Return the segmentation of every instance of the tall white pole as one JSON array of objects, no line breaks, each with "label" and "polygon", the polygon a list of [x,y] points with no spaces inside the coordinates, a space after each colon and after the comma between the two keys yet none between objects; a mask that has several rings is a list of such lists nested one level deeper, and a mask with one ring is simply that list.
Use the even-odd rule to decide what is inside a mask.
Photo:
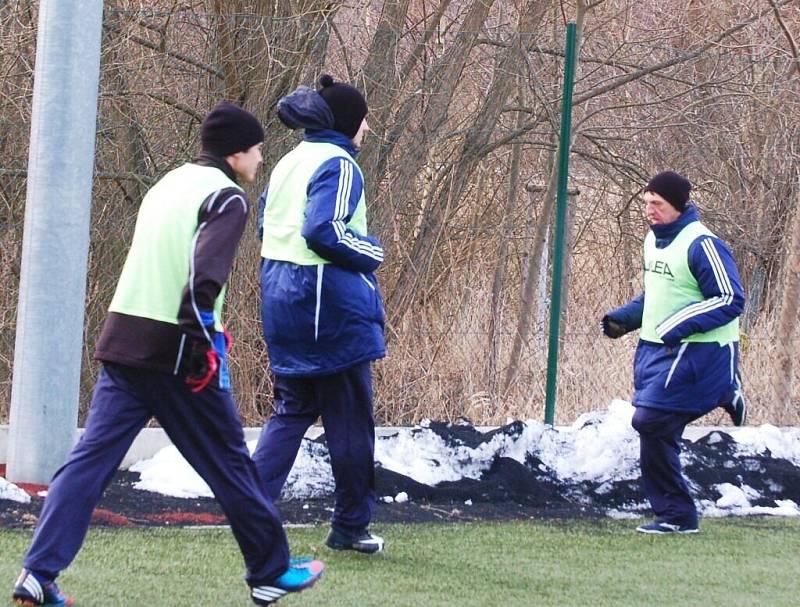
[{"label": "tall white pole", "polygon": [[103,0],[40,0],[24,227],[10,415],[7,475],[10,480],[46,484],[65,459],[75,440],[78,408],[94,150],[96,126]]}]

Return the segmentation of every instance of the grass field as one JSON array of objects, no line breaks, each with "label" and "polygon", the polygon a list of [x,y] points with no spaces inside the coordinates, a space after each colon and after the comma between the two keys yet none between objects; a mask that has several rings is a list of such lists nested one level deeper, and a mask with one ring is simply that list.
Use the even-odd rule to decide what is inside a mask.
[{"label": "grass field", "polygon": [[[800,605],[800,520],[738,518],[703,521],[703,532],[697,536],[655,537],[632,533],[633,521],[543,523],[531,522],[421,525],[388,525],[374,528],[388,540],[388,552],[376,557],[330,551],[321,546],[327,529],[321,527],[288,530],[294,555],[316,553],[328,566],[324,579],[312,590],[280,600],[280,606],[304,605],[333,607],[454,606],[685,606],[724,607],[747,606],[784,607]],[[136,530],[92,530],[75,563],[60,578],[63,587],[76,599],[76,607],[175,606],[248,606],[240,557],[230,532],[224,529],[181,529],[153,528]],[[30,531],[0,531],[0,585],[9,591],[19,570],[19,562],[30,538]]]}]

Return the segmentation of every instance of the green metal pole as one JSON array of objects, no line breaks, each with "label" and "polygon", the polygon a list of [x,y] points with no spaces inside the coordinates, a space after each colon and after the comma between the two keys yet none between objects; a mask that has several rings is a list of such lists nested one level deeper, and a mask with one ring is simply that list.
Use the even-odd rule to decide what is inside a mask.
[{"label": "green metal pole", "polygon": [[569,162],[571,131],[571,114],[575,68],[576,32],[576,24],[572,22],[567,24],[563,91],[558,166],[558,185],[554,250],[552,268],[552,285],[550,313],[545,415],[545,423],[553,426],[555,413],[561,308],[561,296],[563,271],[564,245],[566,238],[567,185],[569,172]]}]

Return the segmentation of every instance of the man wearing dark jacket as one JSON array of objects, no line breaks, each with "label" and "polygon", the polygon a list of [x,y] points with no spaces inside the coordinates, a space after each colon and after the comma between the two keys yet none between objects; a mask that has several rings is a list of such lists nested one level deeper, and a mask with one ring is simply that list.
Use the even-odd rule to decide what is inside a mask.
[{"label": "man wearing dark jacket", "polygon": [[374,272],[383,260],[383,249],[376,239],[368,235],[363,175],[354,159],[367,129],[367,104],[359,90],[324,75],[319,91],[302,86],[279,101],[277,111],[282,122],[292,129],[305,128],[304,140],[278,162],[260,199],[262,250],[261,283],[263,328],[274,375],[274,413],[264,428],[253,456],[270,498],[277,499],[290,471],[307,428],[321,417],[324,428],[336,487],[331,529],[326,541],[329,548],[373,553],[382,551],[385,542],[368,531],[374,505],[374,426],[370,362],[385,356],[383,303]]},{"label": "man wearing dark jacket", "polygon": [[239,182],[253,182],[260,162],[264,130],[253,115],[232,103],[219,102],[201,124],[202,152],[195,160],[167,173],[146,195],[139,210],[134,236],[94,355],[102,364],[84,433],[65,464],[54,476],[29,550],[13,592],[14,601],[23,605],[72,605],[72,600],[60,591],[54,580],[72,561],[85,538],[93,510],[136,435],[154,416],[178,449],[210,487],[223,508],[244,557],[252,600],[259,605],[270,604],[288,592],[296,592],[312,585],[322,573],[323,563],[307,559],[290,564],[287,541],[276,509],[264,493],[246,447],[240,419],[231,394],[226,361],[227,337],[220,320],[226,284],[247,217],[248,203]]},{"label": "man wearing dark jacket", "polygon": [[739,318],[745,299],[736,265],[728,247],[700,222],[695,206],[689,202],[690,182],[679,174],[668,171],[653,176],[644,191],[645,211],[651,226],[644,244],[644,292],[628,304],[605,315],[600,324],[605,335],[615,338],[640,328],[640,339],[634,360],[634,413],[632,424],[640,435],[640,461],[644,490],[656,516],[656,521],[638,526],[637,531],[652,534],[699,532],[697,511],[681,470],[679,441],[687,424],[722,404],[737,426],[745,423],[746,408],[738,372],[739,352]]}]

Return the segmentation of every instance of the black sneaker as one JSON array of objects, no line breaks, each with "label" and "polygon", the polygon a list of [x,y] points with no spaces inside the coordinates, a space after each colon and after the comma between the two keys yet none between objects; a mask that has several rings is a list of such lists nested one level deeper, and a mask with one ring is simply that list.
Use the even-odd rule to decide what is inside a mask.
[{"label": "black sneaker", "polygon": [[366,529],[360,533],[351,536],[332,528],[327,537],[325,543],[329,548],[336,550],[352,550],[364,553],[371,554],[383,552],[385,544],[383,538],[373,535]]},{"label": "black sneaker", "polygon": [[58,587],[55,581],[42,579],[30,571],[23,569],[15,584],[12,596],[14,603],[26,607],[46,606],[51,607],[71,607],[74,603],[73,599],[65,595]]},{"label": "black sneaker", "polygon": [[734,426],[739,427],[745,425],[747,417],[747,406],[745,398],[743,394],[741,376],[737,371],[734,381],[734,394],[731,402],[722,406],[729,415]]}]

